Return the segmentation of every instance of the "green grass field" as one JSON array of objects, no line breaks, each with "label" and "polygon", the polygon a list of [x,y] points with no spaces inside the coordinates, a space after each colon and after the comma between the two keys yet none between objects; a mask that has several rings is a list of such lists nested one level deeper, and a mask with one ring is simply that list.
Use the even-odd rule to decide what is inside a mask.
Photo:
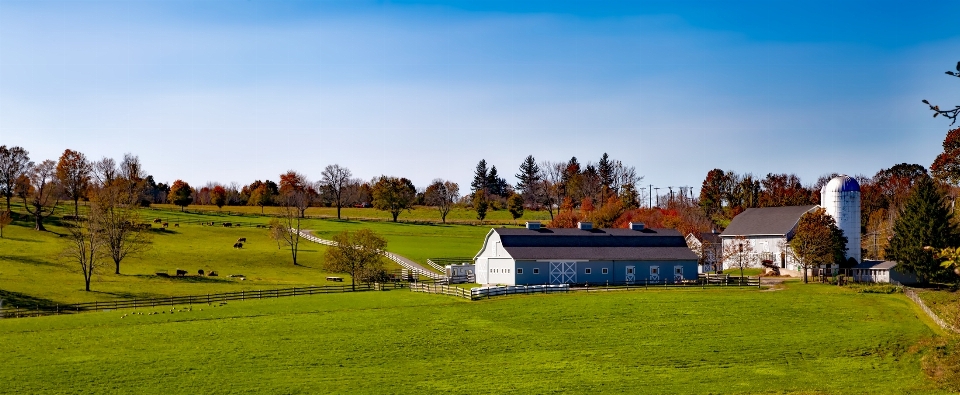
[{"label": "green grass field", "polygon": [[[6,299],[8,304],[28,306],[111,300],[119,298],[135,298],[212,293],[326,284],[325,277],[331,274],[321,270],[324,246],[302,240],[298,262],[301,266],[293,266],[288,247],[278,249],[277,243],[268,238],[268,230],[251,226],[235,228],[200,226],[198,222],[214,221],[220,223],[223,219],[215,215],[184,214],[161,211],[147,211],[143,217],[148,220],[157,217],[174,224],[174,213],[183,224],[166,230],[154,229],[151,248],[142,254],[126,259],[121,266],[121,275],[115,275],[111,261],[94,278],[91,292],[85,292],[78,264],[61,258],[61,254],[67,243],[60,235],[67,232],[53,221],[47,221],[48,232],[35,232],[30,221],[19,221],[4,229],[4,236],[0,241],[0,298]],[[422,263],[433,257],[474,256],[490,227],[307,219],[302,228],[312,230],[317,236],[327,238],[340,231],[367,228],[375,230],[388,240],[388,250]],[[180,278],[159,278],[154,273],[163,272],[174,274],[176,269],[185,269],[194,277]],[[220,277],[196,277],[197,269],[219,272]],[[269,217],[244,217],[246,223],[268,223]],[[246,237],[248,241],[240,251],[232,247],[238,237]],[[230,274],[246,275],[246,281],[227,279]],[[397,269],[396,264],[387,260],[387,269]]]},{"label": "green grass field", "polygon": [[768,292],[752,289],[668,290],[521,296],[470,302],[450,297],[411,293],[405,290],[310,296],[230,303],[220,307],[194,305],[192,311],[121,317],[131,310],[0,321],[0,353],[6,357],[0,376],[5,393],[674,393],[703,394],[737,393],[872,394],[950,393],[936,388],[920,369],[922,354],[915,345],[935,335],[904,295],[861,294],[832,286],[789,284],[785,290]]}]

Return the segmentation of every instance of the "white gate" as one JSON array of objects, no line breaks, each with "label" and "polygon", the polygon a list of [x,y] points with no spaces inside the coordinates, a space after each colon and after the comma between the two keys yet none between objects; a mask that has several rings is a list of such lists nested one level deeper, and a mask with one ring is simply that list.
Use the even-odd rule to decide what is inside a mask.
[{"label": "white gate", "polygon": [[635,280],[636,275],[635,272],[635,266],[626,266],[626,269],[625,280],[627,284],[633,284]]},{"label": "white gate", "polygon": [[550,284],[567,284],[576,283],[576,262],[550,262]]}]

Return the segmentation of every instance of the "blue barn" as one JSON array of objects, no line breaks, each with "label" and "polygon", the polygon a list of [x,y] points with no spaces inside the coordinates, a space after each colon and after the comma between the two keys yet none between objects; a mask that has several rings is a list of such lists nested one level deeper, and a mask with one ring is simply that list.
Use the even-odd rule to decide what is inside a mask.
[{"label": "blue barn", "polygon": [[698,257],[687,247],[684,237],[677,230],[644,228],[643,224],[630,223],[630,229],[594,229],[589,222],[581,222],[576,229],[555,229],[541,228],[539,222],[528,222],[526,228],[515,229],[499,228],[491,229],[486,237],[482,248],[475,257],[477,284],[529,285],[550,284],[617,284],[670,283],[698,279]]}]

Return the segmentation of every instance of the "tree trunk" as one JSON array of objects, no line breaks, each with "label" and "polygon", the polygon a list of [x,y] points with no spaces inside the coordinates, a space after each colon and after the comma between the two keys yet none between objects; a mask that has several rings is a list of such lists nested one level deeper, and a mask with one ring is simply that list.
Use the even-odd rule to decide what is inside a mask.
[{"label": "tree trunk", "polygon": [[11,204],[10,199],[11,201],[11,197],[10,195],[6,195],[6,208],[7,212],[11,212]]},{"label": "tree trunk", "polygon": [[119,261],[115,261],[115,268],[116,266],[115,274],[119,275],[120,273],[120,263]]},{"label": "tree trunk", "polygon": [[337,217],[339,221],[341,218],[341,205],[338,201],[337,206]]},{"label": "tree trunk", "polygon": [[351,272],[351,287],[352,291],[355,291],[355,281],[356,275],[355,277],[356,271],[352,271],[354,272]]},{"label": "tree trunk", "polygon": [[78,203],[79,198],[76,198],[74,199],[75,203],[75,217],[78,218],[79,218]]},{"label": "tree trunk", "polygon": [[35,218],[35,230],[40,231],[46,231],[45,227],[43,225],[43,221],[42,223],[43,217],[38,209],[38,211],[34,214]]},{"label": "tree trunk", "polygon": [[397,220],[399,213],[397,212],[393,213],[392,212],[393,222],[397,222]]}]

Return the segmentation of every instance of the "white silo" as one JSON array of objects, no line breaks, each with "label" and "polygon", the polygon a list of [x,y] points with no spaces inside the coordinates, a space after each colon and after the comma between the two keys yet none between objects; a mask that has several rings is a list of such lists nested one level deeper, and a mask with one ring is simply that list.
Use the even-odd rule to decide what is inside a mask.
[{"label": "white silo", "polygon": [[840,175],[830,180],[821,190],[821,205],[836,221],[838,226],[844,233],[848,241],[847,258],[853,257],[857,262],[861,262],[861,225],[860,186],[854,178],[844,175]]}]

